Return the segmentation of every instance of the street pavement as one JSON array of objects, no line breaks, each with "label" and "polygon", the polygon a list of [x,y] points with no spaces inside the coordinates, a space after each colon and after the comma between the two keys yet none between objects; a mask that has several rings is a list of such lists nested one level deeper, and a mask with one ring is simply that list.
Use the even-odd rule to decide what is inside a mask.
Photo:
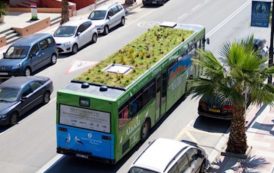
[{"label": "street pavement", "polygon": [[[267,106],[257,106],[253,105],[248,109],[246,119],[247,117],[247,136],[248,144],[251,148],[251,152],[249,154],[247,159],[241,159],[233,157],[223,156],[221,154],[225,149],[229,132],[218,127],[229,125],[225,122],[217,122],[199,119],[190,122],[181,133],[177,135],[176,139],[179,140],[190,141],[200,146],[205,149],[212,164],[212,167],[209,172],[260,172],[264,173],[273,172],[274,164],[274,149],[273,145],[274,141],[274,108]],[[22,25],[22,23],[16,21],[28,21],[30,14],[26,13],[17,17],[18,20],[9,20],[8,14],[6,17],[6,23],[12,24],[12,21],[15,28],[16,25]],[[80,10],[77,12],[77,16],[72,17],[71,20],[76,20],[80,18],[86,17],[95,6],[93,5]],[[203,121],[208,124],[213,123],[212,129],[205,130],[202,126],[197,126],[199,121]],[[141,0],[137,0],[135,4],[126,7],[129,13],[132,10],[142,5]],[[55,30],[58,25],[55,25],[40,32],[46,32]],[[97,6],[104,4],[107,0],[101,0],[101,2],[97,1]],[[0,52],[6,51],[7,46],[0,48]],[[119,2],[124,3],[124,0],[110,0],[113,2]],[[0,31],[3,29],[1,25]],[[211,140],[211,144],[207,142]],[[55,16],[57,14],[51,14]]]}]

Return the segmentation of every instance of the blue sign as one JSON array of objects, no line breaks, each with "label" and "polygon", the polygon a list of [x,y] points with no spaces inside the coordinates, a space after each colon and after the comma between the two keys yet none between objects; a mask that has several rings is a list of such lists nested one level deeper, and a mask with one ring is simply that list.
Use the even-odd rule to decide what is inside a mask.
[{"label": "blue sign", "polygon": [[251,20],[251,26],[264,27],[268,27],[269,23],[270,11],[271,6],[271,2],[261,1],[252,1],[252,5]]}]

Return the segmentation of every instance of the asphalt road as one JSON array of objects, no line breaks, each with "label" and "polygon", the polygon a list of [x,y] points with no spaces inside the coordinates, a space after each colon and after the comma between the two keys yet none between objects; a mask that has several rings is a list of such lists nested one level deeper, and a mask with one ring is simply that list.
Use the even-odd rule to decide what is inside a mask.
[{"label": "asphalt road", "polygon": [[[84,64],[94,64],[103,59],[129,42],[142,33],[153,24],[168,20],[185,23],[196,23],[206,26],[207,32],[211,43],[206,47],[217,55],[222,44],[228,41],[241,38],[253,32],[260,37],[268,36],[269,31],[265,29],[250,28],[250,12],[251,6],[249,0],[221,0],[217,1],[211,0],[195,0],[191,1],[183,0],[170,0],[163,7],[141,8],[136,9],[127,16],[126,26],[113,30],[109,35],[100,37],[97,43],[90,45],[79,51],[76,55],[70,56],[61,56],[58,60],[57,64],[43,70],[35,75],[41,75],[48,76],[53,80],[55,89],[50,103],[32,112],[16,125],[10,128],[4,128],[0,129],[0,171],[6,173],[14,173],[12,172],[24,173],[37,172],[38,170],[50,173],[64,172],[69,173],[79,172],[83,173],[88,172],[102,173],[109,172],[126,172],[133,161],[144,149],[151,140],[161,137],[181,139],[185,139],[186,135],[182,133],[185,128],[192,128],[191,135],[187,135],[189,140],[217,143],[221,135],[226,131],[228,124],[224,122],[216,121],[205,121],[197,118],[197,101],[190,98],[183,99],[181,103],[177,106],[155,130],[148,140],[142,145],[137,147],[121,162],[115,166],[108,166],[100,164],[95,164],[86,160],[56,155],[55,114],[55,98],[57,90],[64,87],[71,79],[87,69]],[[208,134],[214,134],[210,138]]]}]

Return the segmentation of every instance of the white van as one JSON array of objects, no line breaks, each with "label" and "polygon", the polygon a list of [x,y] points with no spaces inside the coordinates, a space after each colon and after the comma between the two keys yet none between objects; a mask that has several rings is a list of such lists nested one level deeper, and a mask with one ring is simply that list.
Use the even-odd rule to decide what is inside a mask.
[{"label": "white van", "polygon": [[151,144],[149,146],[136,160],[132,165],[128,173],[192,173],[205,172],[209,165],[206,154],[204,150],[198,147],[182,142],[174,140],[161,138],[156,140]]}]

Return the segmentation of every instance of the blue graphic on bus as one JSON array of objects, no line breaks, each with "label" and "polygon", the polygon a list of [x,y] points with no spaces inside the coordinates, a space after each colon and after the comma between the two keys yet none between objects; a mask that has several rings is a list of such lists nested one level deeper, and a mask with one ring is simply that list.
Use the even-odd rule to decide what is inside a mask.
[{"label": "blue graphic on bus", "polygon": [[[58,132],[57,133],[57,147],[73,151],[79,151],[81,152],[90,154],[90,156],[108,159],[114,159],[114,135],[110,134],[99,132],[83,129],[76,128],[62,125],[57,125]],[[62,131],[58,129],[67,129],[66,131]]]},{"label": "blue graphic on bus", "polygon": [[177,75],[182,73],[188,69],[191,65],[192,63],[191,59],[191,55],[185,55],[179,58],[178,59],[178,60],[174,65],[169,68],[169,78],[170,80],[174,79]]}]

